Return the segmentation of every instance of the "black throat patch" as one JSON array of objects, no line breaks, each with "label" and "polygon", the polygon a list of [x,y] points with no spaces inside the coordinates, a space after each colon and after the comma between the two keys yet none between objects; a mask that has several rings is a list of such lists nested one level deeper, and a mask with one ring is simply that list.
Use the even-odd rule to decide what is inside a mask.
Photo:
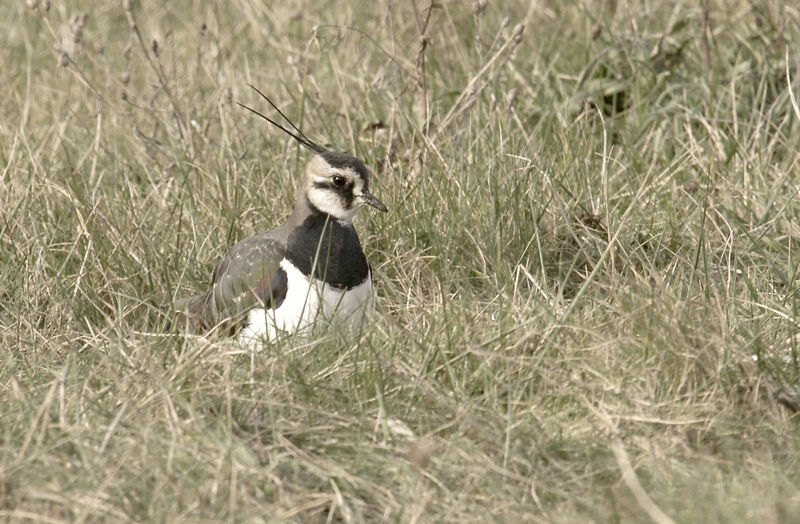
[{"label": "black throat patch", "polygon": [[288,237],[286,258],[306,276],[313,276],[339,289],[349,289],[362,283],[368,275],[369,267],[355,230],[351,224],[343,224],[334,218],[323,213],[312,213]]}]

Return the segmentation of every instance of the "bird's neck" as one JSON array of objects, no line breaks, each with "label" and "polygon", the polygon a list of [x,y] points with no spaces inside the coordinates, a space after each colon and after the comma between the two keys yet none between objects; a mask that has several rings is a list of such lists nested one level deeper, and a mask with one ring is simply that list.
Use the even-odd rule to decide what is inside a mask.
[{"label": "bird's neck", "polygon": [[304,223],[309,217],[313,217],[317,221],[321,223],[338,223],[344,226],[348,226],[352,227],[352,219],[345,220],[337,218],[329,214],[322,211],[311,203],[306,193],[304,191],[297,199],[294,209],[289,218],[289,223],[296,226]]},{"label": "bird's neck", "polygon": [[315,208],[306,199],[300,198],[290,219],[294,226],[287,240],[287,258],[305,275],[315,274],[319,278],[336,287],[349,288],[361,283],[368,274],[369,269],[357,235],[351,223],[344,223],[332,216],[324,213]]}]

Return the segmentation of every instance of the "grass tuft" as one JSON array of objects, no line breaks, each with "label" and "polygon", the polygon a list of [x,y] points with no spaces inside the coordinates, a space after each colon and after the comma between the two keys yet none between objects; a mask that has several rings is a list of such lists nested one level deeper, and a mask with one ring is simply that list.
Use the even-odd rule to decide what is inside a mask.
[{"label": "grass tuft", "polygon": [[[752,1],[382,3],[370,11],[342,2],[289,2],[275,8],[239,0],[224,4],[191,2],[55,3],[39,0],[1,5],[0,170],[0,412],[0,516],[9,521],[147,520],[450,521],[794,521],[800,519],[798,300],[800,97],[800,10],[784,2]],[[357,224],[375,276],[378,306],[369,327],[355,337],[325,331],[307,341],[288,338],[254,353],[220,337],[191,336],[169,326],[173,299],[203,290],[215,262],[238,240],[278,224],[290,211],[307,154],[287,137],[265,127],[233,102],[259,107],[248,82],[266,91],[310,138],[362,157],[374,172],[374,191],[391,209],[387,216],[362,212]]]}]

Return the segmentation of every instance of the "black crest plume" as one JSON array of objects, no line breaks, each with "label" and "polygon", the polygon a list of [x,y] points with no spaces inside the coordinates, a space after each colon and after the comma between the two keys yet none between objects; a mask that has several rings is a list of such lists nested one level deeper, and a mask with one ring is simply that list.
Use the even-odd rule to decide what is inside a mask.
[{"label": "black crest plume", "polygon": [[294,124],[267,96],[252,84],[247,84],[274,108],[279,114],[289,125],[295,131],[293,132],[260,112],[241,103],[236,103],[243,108],[248,110],[267,121],[293,138],[304,147],[316,153],[325,153],[327,150],[309,138],[298,128]]}]

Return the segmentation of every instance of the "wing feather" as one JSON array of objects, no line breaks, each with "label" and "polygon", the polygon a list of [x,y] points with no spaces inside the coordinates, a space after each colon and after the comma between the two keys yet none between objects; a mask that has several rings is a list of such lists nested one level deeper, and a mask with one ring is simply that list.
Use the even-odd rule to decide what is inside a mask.
[{"label": "wing feather", "polygon": [[277,276],[281,271],[279,265],[285,254],[286,246],[272,231],[244,239],[234,246],[219,262],[214,269],[211,288],[205,293],[189,299],[185,304],[185,309],[198,329],[207,330],[221,323],[235,324],[242,320],[252,307],[274,307],[285,295],[285,278]]}]

